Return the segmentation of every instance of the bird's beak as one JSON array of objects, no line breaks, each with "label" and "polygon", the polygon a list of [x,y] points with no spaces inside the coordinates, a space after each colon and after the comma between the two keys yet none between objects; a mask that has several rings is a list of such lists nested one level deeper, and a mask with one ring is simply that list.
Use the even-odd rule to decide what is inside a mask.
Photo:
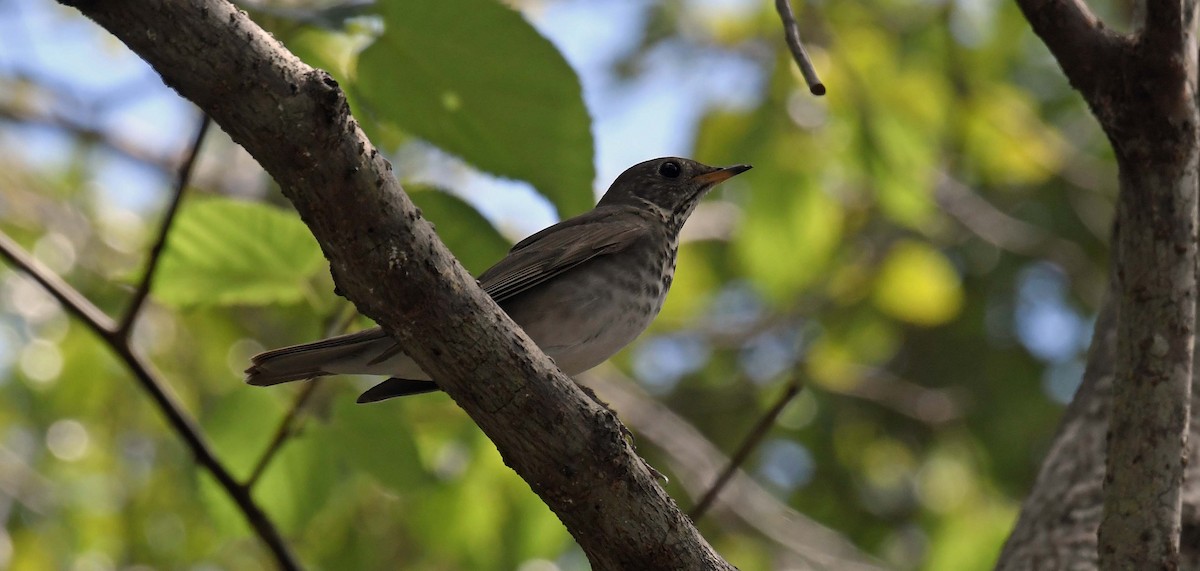
[{"label": "bird's beak", "polygon": [[736,165],[734,166],[726,167],[694,177],[693,180],[702,184],[709,185],[714,185],[753,168],[749,165]]}]

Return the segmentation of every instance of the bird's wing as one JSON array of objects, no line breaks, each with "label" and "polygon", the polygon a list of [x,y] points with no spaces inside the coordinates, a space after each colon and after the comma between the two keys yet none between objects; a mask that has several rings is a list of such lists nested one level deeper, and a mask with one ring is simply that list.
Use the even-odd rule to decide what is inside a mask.
[{"label": "bird's wing", "polygon": [[[518,243],[507,256],[480,276],[479,283],[498,304],[580,264],[597,257],[622,251],[651,232],[651,226],[640,216],[616,216],[625,212],[624,208],[601,208],[552,226]],[[330,360],[353,358],[369,359],[364,365],[374,366],[402,352],[399,344],[383,341],[389,337],[380,327],[310,343],[269,351],[254,357],[252,366],[247,370],[247,382],[258,386],[328,374],[322,367]],[[381,400],[405,380],[387,382],[363,396],[370,400]],[[404,385],[400,394],[433,390],[428,384]]]},{"label": "bird's wing", "polygon": [[498,304],[576,266],[594,258],[619,252],[650,234],[650,226],[639,216],[613,216],[620,212],[594,210],[590,213],[554,225],[518,243],[506,257],[483,273],[478,280],[481,286]]}]

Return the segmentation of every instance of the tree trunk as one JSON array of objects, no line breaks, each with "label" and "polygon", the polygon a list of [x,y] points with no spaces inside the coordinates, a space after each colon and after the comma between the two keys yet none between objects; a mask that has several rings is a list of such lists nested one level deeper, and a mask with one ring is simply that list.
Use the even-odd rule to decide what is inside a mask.
[{"label": "tree trunk", "polygon": [[1196,516],[1196,492],[1184,488],[1190,434],[1196,293],[1197,137],[1195,1],[1146,3],[1146,25],[1136,36],[1119,36],[1106,29],[1080,0],[1017,0],[1024,14],[1059,62],[1072,85],[1081,92],[1114,147],[1120,174],[1120,190],[1112,251],[1111,294],[1098,321],[1082,386],[1067,414],[998,566],[1003,569],[1053,568],[1176,569],[1180,564],[1181,510],[1186,499],[1188,517]]}]

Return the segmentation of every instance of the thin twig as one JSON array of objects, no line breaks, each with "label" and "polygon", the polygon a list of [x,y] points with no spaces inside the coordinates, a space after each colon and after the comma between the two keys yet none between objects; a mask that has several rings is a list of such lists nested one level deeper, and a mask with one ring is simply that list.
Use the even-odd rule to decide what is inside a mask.
[{"label": "thin twig", "polygon": [[958,221],[964,228],[985,241],[1001,249],[1026,256],[1041,256],[1049,258],[1069,273],[1076,274],[1089,265],[1086,254],[1078,244],[1059,237],[1033,224],[1026,222],[1008,214],[982,197],[967,185],[956,179],[946,172],[942,172],[934,194],[935,200],[940,207]]},{"label": "thin twig", "polygon": [[35,280],[63,305],[66,310],[99,336],[126,365],[166,418],[169,424],[185,443],[198,463],[209,472],[240,509],[247,521],[272,553],[280,568],[286,570],[297,570],[301,567],[274,524],[252,498],[249,489],[241,486],[218,459],[197,425],[184,411],[182,406],[168,390],[160,375],[129,343],[119,332],[115,322],[52,271],[30,256],[6,234],[0,232],[0,255]]},{"label": "thin twig", "polygon": [[112,319],[105,314],[48,268],[24,252],[22,248],[6,234],[0,232],[0,254],[13,265],[25,272],[62,304],[67,311],[82,321],[100,336],[108,341],[116,327]]},{"label": "thin twig", "polygon": [[143,276],[132,296],[117,331],[120,336],[127,338],[130,334],[134,323],[151,289],[154,276],[165,247],[166,241],[182,200],[186,188],[189,184],[199,150],[211,123],[209,117],[205,114],[201,118],[197,131],[190,146],[188,153],[178,169],[173,195],[163,218],[158,235],[149,252]]},{"label": "thin twig", "polygon": [[786,42],[812,94],[819,96],[826,94],[826,88],[817,75],[816,71],[801,41],[798,24],[788,0],[776,0],[776,7],[784,27]]},{"label": "thin twig", "polygon": [[689,512],[689,516],[695,521],[706,513],[720,492],[770,430],[783,410],[799,393],[803,386],[801,376],[798,372],[794,372],[777,401],[759,421],[743,441],[736,453],[732,456],[724,469],[694,508]]},{"label": "thin twig", "polygon": [[[310,380],[298,394],[288,411],[278,425],[272,439],[257,462],[250,475],[243,485],[248,489],[252,489],[271,462],[286,443],[290,437],[298,432],[298,424],[301,419],[301,415],[307,403],[320,385]],[[340,307],[340,311],[336,311],[326,319],[325,327],[326,335],[330,336],[345,332],[357,317],[358,313],[352,305],[346,304]]]},{"label": "thin twig", "polygon": [[297,432],[300,416],[307,403],[320,385],[316,382],[309,380],[304,385],[286,414],[277,427],[272,439],[255,465],[251,473],[242,486],[248,489],[252,489],[265,471],[268,466],[291,436]]},{"label": "thin twig", "polygon": [[[624,376],[614,366],[608,365],[585,375],[582,380],[609,401],[629,427],[636,431],[640,442],[651,444],[666,457],[673,479],[693,498],[700,498],[729,459],[694,426],[638,387],[638,383]],[[800,568],[846,571],[882,571],[887,568],[862,551],[840,534],[798,512],[759,484],[742,470],[737,470],[714,503],[714,509],[721,507],[722,511],[781,547],[781,555],[807,562]]]}]

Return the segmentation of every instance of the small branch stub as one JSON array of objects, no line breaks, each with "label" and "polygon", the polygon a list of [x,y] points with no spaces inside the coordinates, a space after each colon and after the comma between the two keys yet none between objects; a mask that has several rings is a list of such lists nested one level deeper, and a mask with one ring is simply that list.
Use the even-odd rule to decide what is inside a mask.
[{"label": "small branch stub", "polygon": [[819,78],[808,54],[801,41],[798,24],[788,0],[776,0],[776,8],[783,23],[786,42],[812,94],[818,96],[823,96],[826,92],[826,88]]}]

